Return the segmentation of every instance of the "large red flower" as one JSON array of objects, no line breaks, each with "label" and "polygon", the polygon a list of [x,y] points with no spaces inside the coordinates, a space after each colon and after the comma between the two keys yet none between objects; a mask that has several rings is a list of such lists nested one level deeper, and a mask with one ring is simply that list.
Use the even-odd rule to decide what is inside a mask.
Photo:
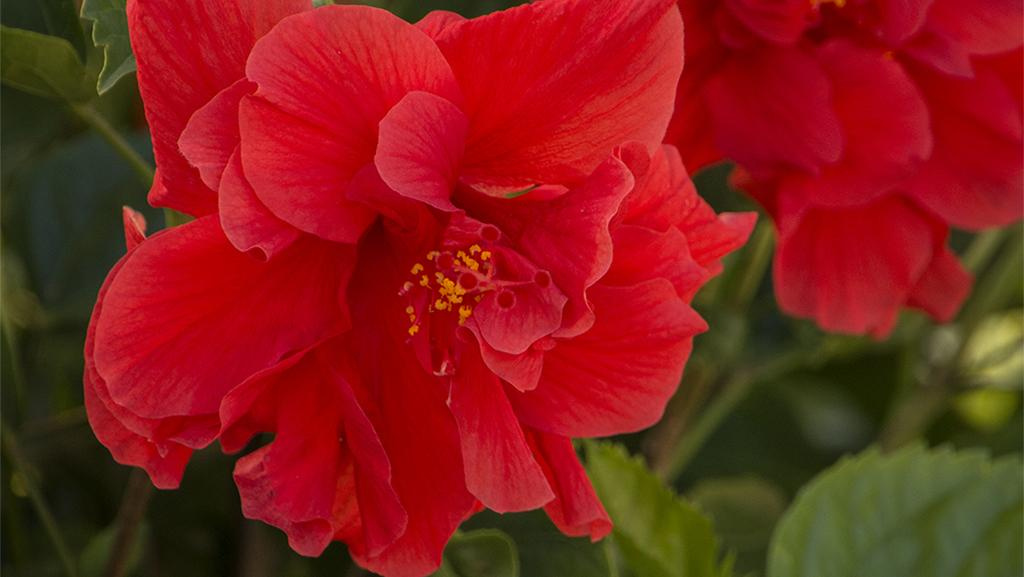
[{"label": "large red flower", "polygon": [[125,218],[130,247],[102,288],[88,333],[86,391],[92,427],[117,460],[145,468],[159,487],[176,487],[191,451],[219,439],[225,451],[241,451],[259,431],[275,433],[272,442],[240,458],[234,472],[245,514],[282,528],[297,552],[315,556],[333,540],[345,541],[359,564],[386,575],[424,575],[438,566],[444,544],[458,525],[481,506],[504,512],[543,507],[565,533],[601,538],[611,526],[576,457],[570,438],[635,431],[656,422],[678,383],[694,335],[707,328],[687,303],[751,230],[753,215],[716,215],[697,195],[674,148],[661,146],[682,64],[682,23],[672,0],[548,0],[474,20],[436,12],[414,27],[381,10],[339,5],[303,12],[291,1],[135,0],[128,7],[142,93],[161,171],[151,199],[196,215],[194,222],[144,238],[136,219]]},{"label": "large red flower", "polygon": [[1022,0],[959,2],[955,0],[679,0],[687,27],[687,66],[680,81],[676,113],[666,141],[677,144],[691,170],[728,157],[741,167],[736,179],[774,215],[780,238],[774,270],[778,303],[791,314],[813,318],[826,330],[887,335],[903,306],[920,308],[942,322],[954,317],[972,282],[945,243],[950,226],[975,230],[1006,225],[1022,216],[1022,50]]}]

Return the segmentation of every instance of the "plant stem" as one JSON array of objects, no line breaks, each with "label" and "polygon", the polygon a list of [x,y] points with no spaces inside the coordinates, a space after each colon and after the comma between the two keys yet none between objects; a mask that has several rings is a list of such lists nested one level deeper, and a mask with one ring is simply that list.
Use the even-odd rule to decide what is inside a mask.
[{"label": "plant stem", "polygon": [[137,469],[133,469],[129,477],[126,489],[123,495],[117,518],[117,530],[114,542],[107,562],[105,576],[110,577],[123,577],[128,568],[128,562],[131,557],[138,532],[144,517],[152,491],[152,486],[145,474]]},{"label": "plant stem", "polygon": [[29,465],[22,452],[15,435],[5,423],[1,425],[2,445],[12,463],[21,474],[28,495],[42,523],[52,542],[66,573],[69,577],[77,577],[77,567],[75,561],[41,492],[30,470]]},{"label": "plant stem", "polygon": [[737,311],[744,312],[749,306],[762,282],[770,264],[775,242],[773,226],[770,221],[763,217],[752,233],[746,249],[742,252],[742,259],[734,265],[734,271],[726,283],[723,297],[726,303]]},{"label": "plant stem", "polygon": [[660,473],[663,479],[674,480],[678,478],[703,446],[741,402],[745,399],[756,384],[774,379],[804,365],[809,364],[818,358],[817,354],[801,349],[795,349],[780,355],[757,368],[744,371],[738,371],[726,382],[721,391],[700,414],[693,426],[685,433],[675,447],[671,459],[668,464]]},{"label": "plant stem", "polygon": [[147,187],[152,184],[155,173],[154,168],[144,159],[139,155],[131,145],[102,115],[89,105],[81,104],[72,104],[71,109],[80,119],[103,137],[128,163]]}]

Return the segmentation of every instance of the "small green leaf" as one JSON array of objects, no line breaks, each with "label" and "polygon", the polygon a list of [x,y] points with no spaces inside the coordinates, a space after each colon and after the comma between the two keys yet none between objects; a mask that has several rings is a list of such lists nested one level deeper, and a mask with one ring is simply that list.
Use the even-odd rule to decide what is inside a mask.
[{"label": "small green leaf", "polygon": [[97,80],[97,92],[102,95],[114,86],[121,77],[136,70],[136,61],[130,44],[126,10],[126,0],[83,0],[81,14],[82,18],[93,21],[92,38],[95,45],[103,48],[104,63]]},{"label": "small green leaf", "polygon": [[498,530],[492,529],[482,529],[454,535],[445,548],[443,565],[440,570],[434,573],[433,577],[519,577],[518,554],[514,543],[509,536]]},{"label": "small green leaf", "polygon": [[1019,456],[993,460],[981,451],[930,450],[918,445],[885,456],[874,449],[834,465],[805,487],[778,526],[769,552],[768,577],[859,577],[879,575],[898,577],[1019,577],[1024,569],[1024,494],[1024,474]]},{"label": "small green leaf", "polygon": [[91,76],[86,70],[72,45],[65,39],[20,29],[0,26],[0,66],[3,84],[40,96],[73,101],[87,101],[94,95]]},{"label": "small green leaf", "polygon": [[574,538],[565,536],[551,522],[543,511],[500,515],[486,510],[467,522],[467,526],[477,528],[485,527],[498,529],[510,537],[514,542],[519,554],[520,574],[525,577],[615,577],[606,543],[593,543],[586,537]]},{"label": "small green leaf", "polygon": [[646,577],[723,577],[732,573],[727,563],[719,565],[719,545],[709,520],[666,487],[650,472],[639,458],[630,457],[622,446],[603,443],[587,443],[588,470],[595,488],[615,524],[614,539],[623,557],[636,575]]}]

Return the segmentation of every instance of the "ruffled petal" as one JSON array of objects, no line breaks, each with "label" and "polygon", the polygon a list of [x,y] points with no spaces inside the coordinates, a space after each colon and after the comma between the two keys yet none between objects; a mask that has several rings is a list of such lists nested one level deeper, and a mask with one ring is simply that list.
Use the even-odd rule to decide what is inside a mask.
[{"label": "ruffled petal", "polygon": [[[111,453],[115,461],[127,465],[140,467],[146,471],[155,486],[162,489],[177,488],[192,452],[190,448],[175,442],[156,442],[128,428],[123,419],[135,417],[113,403],[108,393],[106,383],[96,370],[94,357],[96,321],[100,315],[109,286],[124,264],[125,256],[110,272],[99,292],[86,335],[84,351],[85,362],[84,373],[84,400],[89,422],[96,437]],[[125,230],[130,252],[139,244],[135,239],[141,232],[129,209],[124,208]],[[151,423],[152,428],[156,428],[159,423]]]},{"label": "ruffled petal", "polygon": [[948,322],[953,319],[970,292],[972,284],[972,276],[961,264],[954,253],[945,247],[938,250],[936,255],[911,292],[907,305],[923,310],[939,322]]},{"label": "ruffled petal", "polygon": [[425,91],[459,103],[460,96],[449,67],[433,41],[421,31],[383,10],[362,6],[329,6],[284,21],[254,48],[246,67],[247,77],[259,86],[255,95],[246,98],[240,106],[241,150],[243,169],[258,198],[278,217],[299,229],[338,242],[356,241],[375,216],[368,209],[347,199],[345,193],[355,173],[374,160],[379,124],[389,110],[411,91]]},{"label": "ruffled petal", "polygon": [[914,198],[955,226],[974,230],[1010,224],[1024,216],[1024,177],[1021,102],[1012,92],[1014,85],[1020,83],[1021,58],[1019,51],[1016,56],[1017,77],[1003,78],[1000,70],[988,62],[978,62],[974,79],[956,78],[922,69],[916,71],[915,77],[927,98],[931,114],[931,123],[936,142],[934,153],[907,187]]},{"label": "ruffled petal", "polygon": [[683,63],[682,21],[673,1],[570,0],[534,3],[449,25],[437,40],[452,67],[466,97],[465,111],[471,122],[463,175],[467,182],[506,185],[513,188],[545,183],[565,183],[587,177],[622,141],[637,140],[652,148],[662,140],[672,111],[676,86]]},{"label": "ruffled petal", "polygon": [[468,120],[459,108],[444,98],[429,93],[416,91],[411,92],[392,108],[380,122],[378,142],[374,162],[381,177],[388,186],[403,196],[421,201],[440,210],[455,211],[450,198],[455,183],[468,129]]},{"label": "ruffled petal", "polygon": [[549,482],[556,492],[556,498],[544,507],[552,522],[565,534],[574,537],[587,536],[595,542],[608,535],[612,529],[612,523],[606,511],[598,498],[582,466],[569,438],[531,430],[527,435],[537,459],[543,466]]},{"label": "ruffled petal", "polygon": [[237,81],[217,94],[205,105],[193,114],[181,134],[178,145],[182,155],[197,169],[204,184],[212,190],[217,191],[220,186],[221,176],[225,169],[231,156],[239,146],[238,107],[241,99],[255,90],[256,86],[244,78]]},{"label": "ruffled petal", "polygon": [[551,501],[555,497],[539,464],[534,458],[521,427],[498,379],[484,364],[475,350],[463,355],[452,381],[451,397],[448,404],[458,425],[468,490],[488,508],[501,513],[535,509]]},{"label": "ruffled petal", "polygon": [[901,307],[931,261],[933,250],[933,233],[930,224],[916,208],[898,197],[887,197],[870,205],[842,210],[812,209],[796,222],[789,225],[783,224],[775,259],[774,274],[776,295],[782,309],[793,315],[812,318],[825,330],[848,333],[887,332]]},{"label": "ruffled petal", "polygon": [[259,257],[266,260],[283,251],[298,239],[302,232],[274,216],[256,196],[244,174],[237,148],[229,159],[221,179],[218,202],[220,222],[225,235],[236,249],[243,252],[257,251]]},{"label": "ruffled petal", "polygon": [[345,352],[328,343],[294,356],[250,378],[226,396],[220,410],[225,448],[238,448],[256,432],[275,432],[275,439],[270,445],[240,460],[235,472],[246,516],[265,521],[286,531],[293,549],[304,555],[319,555],[341,531],[355,555],[376,554],[392,544],[405,529],[408,520],[390,483],[390,465],[381,444],[353,389],[353,372],[344,364]]},{"label": "ruffled petal", "polygon": [[570,437],[605,436],[640,430],[654,424],[662,415],[665,405],[676,389],[692,344],[692,336],[706,330],[707,325],[689,306],[679,299],[673,286],[666,279],[656,279],[630,287],[612,287],[599,284],[590,290],[597,320],[591,330],[573,339],[559,342],[557,347],[546,353],[541,381],[535,390],[523,393],[510,392],[510,398],[522,420],[533,428]]},{"label": "ruffled petal", "polygon": [[[99,375],[106,381],[113,401],[138,415],[152,419],[185,416],[212,415],[215,429],[218,406],[225,393],[253,373],[276,363],[286,353],[306,346],[347,326],[346,313],[337,301],[352,268],[352,249],[311,241],[296,246],[270,263],[261,262],[236,251],[222,234],[215,215],[155,234],[130,254],[110,284],[103,309],[96,322],[95,364]],[[188,441],[201,445],[214,435],[206,431]]]},{"label": "ruffled petal", "polygon": [[132,48],[137,61],[137,79],[153,141],[154,153],[164,186],[154,187],[150,194],[150,204],[164,206],[196,216],[216,211],[216,194],[202,182],[198,171],[189,164],[178,150],[178,140],[190,117],[220,92],[243,76],[245,61],[255,41],[283,17],[313,8],[308,0],[131,0],[127,5]]},{"label": "ruffled petal", "polygon": [[794,47],[765,47],[739,53],[728,61],[718,73],[706,83],[705,93],[718,148],[753,174],[760,175],[791,167],[815,174],[826,164],[837,162],[843,150],[843,137],[839,118],[832,104],[834,95],[825,71],[813,57]]}]

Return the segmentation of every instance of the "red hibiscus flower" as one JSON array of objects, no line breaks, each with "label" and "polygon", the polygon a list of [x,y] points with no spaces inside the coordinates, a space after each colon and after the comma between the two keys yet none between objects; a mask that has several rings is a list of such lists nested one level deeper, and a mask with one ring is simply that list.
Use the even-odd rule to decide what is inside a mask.
[{"label": "red hibiscus flower", "polygon": [[86,344],[88,410],[96,434],[119,461],[145,468],[159,487],[176,487],[191,451],[219,439],[226,452],[242,450],[258,432],[274,433],[273,441],[241,457],[234,471],[245,515],[281,527],[298,553],[316,556],[333,540],[345,541],[359,564],[385,575],[424,575],[438,566],[444,544],[458,525],[481,506],[507,512],[542,507],[565,533],[601,538],[611,526],[573,451],[570,438],[635,431],[655,423],[678,383],[694,335],[707,328],[687,302],[720,267],[720,257],[744,243],[753,215],[717,215],[696,195],[675,149],[661,146],[682,64],[682,23],[673,1],[544,1],[474,20],[436,12],[414,27],[379,9],[343,5],[303,11],[308,2],[135,0],[127,8],[159,170],[151,201],[196,215],[196,220],[143,239],[138,220],[125,218],[130,251],[111,272],[97,301]]},{"label": "red hibiscus flower", "polygon": [[922,309],[941,322],[951,320],[969,291],[971,279],[945,244],[951,226],[974,230],[1005,225],[1019,219],[1022,213],[1022,5],[1020,0],[963,3],[952,0],[833,0],[727,0],[715,1],[679,0],[687,27],[687,65],[679,86],[677,110],[666,141],[677,144],[691,170],[727,157],[738,164],[737,180],[773,214],[780,235],[774,270],[777,298],[786,312],[815,319],[826,330],[884,335],[890,331],[902,306]]}]

